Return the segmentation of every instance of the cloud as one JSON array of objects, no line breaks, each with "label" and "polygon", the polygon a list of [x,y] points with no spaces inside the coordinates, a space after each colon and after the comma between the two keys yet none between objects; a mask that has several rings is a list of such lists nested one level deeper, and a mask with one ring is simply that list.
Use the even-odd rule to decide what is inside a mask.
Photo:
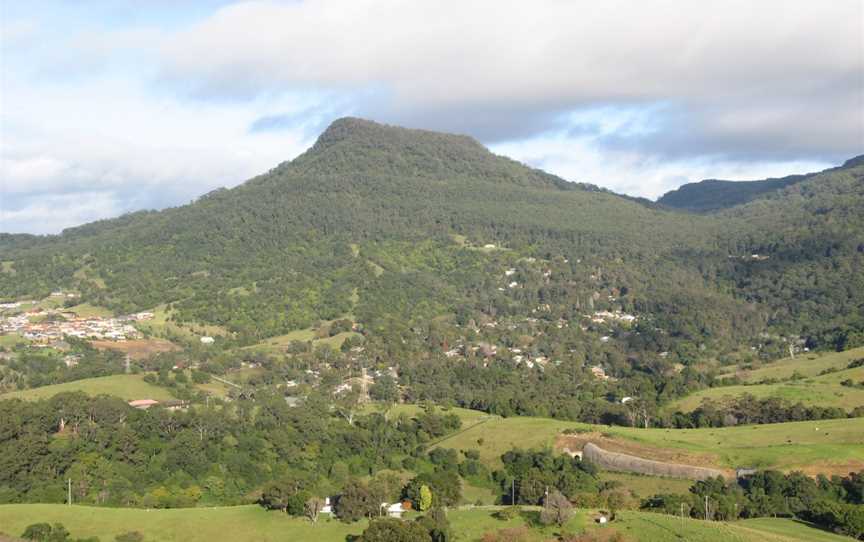
[{"label": "cloud", "polygon": [[349,114],[393,124],[471,134],[498,151],[571,180],[592,182],[624,193],[654,197],[685,182],[711,177],[745,179],[817,170],[862,152],[864,138],[864,53],[861,23],[864,2],[845,0],[819,3],[801,0],[686,2],[666,0],[587,2],[556,0],[518,3],[498,0],[414,2],[391,0],[332,0],[174,3],[160,0],[132,12],[127,1],[103,3],[8,4],[0,30],[0,231],[56,232],[64,227],[133,210],[182,204],[219,186],[232,186],[304,151],[330,120]]},{"label": "cloud", "polygon": [[559,1],[510,3],[497,1],[417,3],[392,0],[312,0],[292,3],[247,2],[222,8],[203,20],[166,38],[160,75],[193,95],[242,100],[287,89],[315,88],[349,92],[361,88],[380,88],[380,98],[357,103],[357,112],[383,121],[469,133],[491,142],[522,138],[554,129],[556,120],[571,111],[600,106],[654,107],[659,103],[673,103],[669,118],[658,116],[656,138],[610,138],[609,144],[668,154],[721,154],[741,159],[775,158],[796,153],[833,157],[853,153],[862,141],[864,61],[861,44],[864,6],[859,0],[840,0],[818,3],[805,0],[724,0],[710,3],[663,0],[592,2]]},{"label": "cloud", "polygon": [[626,149],[609,149],[599,150],[592,136],[574,138],[565,131],[555,134],[546,134],[527,140],[492,145],[493,151],[556,174],[570,181],[585,182],[611,188],[620,193],[654,199],[683,184],[709,178],[732,180],[754,180],[822,170],[837,164],[817,160],[767,161],[756,163],[746,160],[719,158],[662,157]]}]

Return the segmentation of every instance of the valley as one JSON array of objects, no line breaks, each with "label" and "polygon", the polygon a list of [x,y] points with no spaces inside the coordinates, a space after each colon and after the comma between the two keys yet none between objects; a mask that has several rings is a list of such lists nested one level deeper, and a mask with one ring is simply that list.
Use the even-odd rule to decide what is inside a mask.
[{"label": "valley", "polygon": [[[180,207],[134,213],[45,236],[0,235],[0,532],[15,536],[34,524],[59,522],[75,536],[108,539],[135,530],[146,540],[344,540],[381,527],[450,540],[681,540],[835,540],[860,536],[864,466],[864,277],[863,166],[860,158],[818,173],[746,187],[697,183],[659,205],[562,179],[492,153],[472,138],[343,118],[332,123],[306,153],[234,188],[216,190]],[[682,466],[687,479],[644,475],[634,468],[603,468],[583,454],[588,444],[609,453]],[[686,474],[691,466],[709,469],[723,477]],[[412,521],[381,522],[385,514]]]}]

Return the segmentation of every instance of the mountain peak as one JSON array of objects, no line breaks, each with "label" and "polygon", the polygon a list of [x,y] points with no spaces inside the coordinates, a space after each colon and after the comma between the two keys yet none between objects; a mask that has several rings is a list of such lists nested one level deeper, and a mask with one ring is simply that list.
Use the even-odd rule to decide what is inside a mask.
[{"label": "mountain peak", "polygon": [[426,144],[449,145],[459,146],[472,152],[489,151],[474,139],[468,136],[401,127],[379,123],[371,120],[354,117],[343,117],[333,121],[318,138],[312,150],[319,151],[344,142],[353,142],[364,146],[387,147],[391,148],[396,147],[414,146]]}]

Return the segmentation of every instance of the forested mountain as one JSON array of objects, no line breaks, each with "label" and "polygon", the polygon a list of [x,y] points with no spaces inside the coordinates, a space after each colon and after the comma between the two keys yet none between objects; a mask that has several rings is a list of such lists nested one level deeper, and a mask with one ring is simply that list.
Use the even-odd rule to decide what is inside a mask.
[{"label": "forested mountain", "polygon": [[572,183],[491,153],[472,138],[382,125],[350,117],[335,121],[306,153],[232,189],[219,189],[188,205],[157,212],[141,212],[73,228],[56,237],[0,236],[0,298],[42,295],[56,288],[75,289],[86,301],[122,312],[169,304],[175,319],[222,325],[240,345],[350,313],[370,337],[394,344],[435,343],[427,325],[438,316],[459,323],[541,312],[544,319],[577,321],[594,310],[617,310],[640,315],[639,350],[668,350],[670,342],[717,349],[732,348],[764,331],[800,334],[821,345],[859,341],[864,291],[860,269],[864,268],[863,167],[855,160],[721,213],[698,215],[656,209],[587,185]]},{"label": "forested mountain", "polygon": [[[789,186],[799,183],[818,174],[808,173],[755,181],[733,181],[710,179],[698,182],[685,184],[680,187],[665,194],[658,199],[658,203],[665,206],[700,213],[717,211],[746,203],[755,199],[769,195]],[[847,160],[840,168],[832,168],[823,173],[864,164],[864,155]]]}]

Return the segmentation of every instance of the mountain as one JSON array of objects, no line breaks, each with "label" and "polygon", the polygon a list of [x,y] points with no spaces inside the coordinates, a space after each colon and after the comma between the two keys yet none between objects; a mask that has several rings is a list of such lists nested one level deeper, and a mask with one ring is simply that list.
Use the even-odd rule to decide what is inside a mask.
[{"label": "mountain", "polygon": [[[717,211],[746,203],[753,200],[775,192],[813,177],[818,173],[810,173],[755,181],[733,181],[710,179],[683,185],[677,189],[668,192],[659,198],[657,202],[662,205],[692,212],[704,213]],[[841,167],[828,169],[824,173],[840,169],[856,167],[864,163],[864,154],[846,161]]]},{"label": "mountain", "polygon": [[[441,318],[451,322],[534,314],[540,305],[550,317],[578,320],[588,310],[614,309],[640,314],[653,323],[639,335],[621,335],[634,348],[669,349],[669,342],[729,349],[767,329],[824,337],[846,326],[862,312],[855,274],[843,273],[839,283],[832,268],[852,268],[862,263],[853,241],[860,237],[860,180],[864,167],[856,165],[820,174],[724,213],[695,215],[654,208],[588,185],[572,183],[492,153],[470,137],[388,126],[348,117],[335,121],[306,153],[234,188],[216,190],[187,205],[161,211],[139,212],[66,230],[59,236],[0,236],[4,262],[0,276],[0,298],[42,295],[60,287],[80,292],[83,300],[122,312],[167,305],[174,320],[220,325],[240,345],[350,314],[369,337],[402,350],[417,342],[417,330]],[[802,271],[812,287],[768,299],[762,295],[763,281],[782,284],[778,277],[793,268]],[[813,294],[838,288],[850,294],[838,305],[834,295]],[[756,251],[769,259],[750,261]],[[515,280],[503,279],[512,268]]]}]

